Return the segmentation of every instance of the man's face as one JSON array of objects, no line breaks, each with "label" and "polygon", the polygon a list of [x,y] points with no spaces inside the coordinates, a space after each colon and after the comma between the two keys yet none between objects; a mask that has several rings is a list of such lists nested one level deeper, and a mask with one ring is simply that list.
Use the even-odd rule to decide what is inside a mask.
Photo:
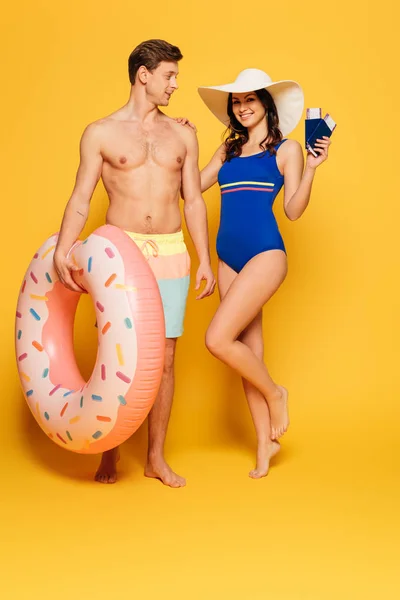
[{"label": "man's face", "polygon": [[174,91],[178,89],[177,78],[179,72],[178,69],[178,64],[175,62],[161,62],[153,72],[148,71],[148,76],[146,90],[149,99],[159,106],[168,106],[170,98]]}]

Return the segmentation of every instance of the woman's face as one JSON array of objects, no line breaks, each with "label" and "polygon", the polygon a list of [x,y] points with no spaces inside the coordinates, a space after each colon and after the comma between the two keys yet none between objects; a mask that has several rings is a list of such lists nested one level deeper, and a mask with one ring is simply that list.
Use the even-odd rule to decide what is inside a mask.
[{"label": "woman's face", "polygon": [[241,125],[247,128],[256,126],[261,121],[265,118],[266,110],[262,103],[255,92],[248,92],[246,93],[236,93],[232,95],[232,109],[235,116]]}]

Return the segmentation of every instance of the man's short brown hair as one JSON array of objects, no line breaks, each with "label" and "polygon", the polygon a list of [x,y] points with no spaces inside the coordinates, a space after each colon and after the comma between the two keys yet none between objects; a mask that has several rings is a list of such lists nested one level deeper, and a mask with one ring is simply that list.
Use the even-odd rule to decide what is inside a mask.
[{"label": "man's short brown hair", "polygon": [[150,71],[154,71],[162,61],[171,62],[177,62],[183,58],[180,49],[163,40],[157,39],[153,39],[141,43],[133,50],[129,57],[128,63],[129,77],[131,84],[134,85],[137,72],[140,66],[144,66]]}]

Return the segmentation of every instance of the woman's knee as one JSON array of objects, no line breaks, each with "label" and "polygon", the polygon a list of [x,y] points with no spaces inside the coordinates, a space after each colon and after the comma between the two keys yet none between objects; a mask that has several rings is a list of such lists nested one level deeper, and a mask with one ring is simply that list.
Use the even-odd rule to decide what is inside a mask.
[{"label": "woman's knee", "polygon": [[210,353],[217,357],[219,357],[223,355],[226,344],[224,341],[223,337],[219,331],[215,327],[210,326],[206,332],[205,341],[206,346]]}]

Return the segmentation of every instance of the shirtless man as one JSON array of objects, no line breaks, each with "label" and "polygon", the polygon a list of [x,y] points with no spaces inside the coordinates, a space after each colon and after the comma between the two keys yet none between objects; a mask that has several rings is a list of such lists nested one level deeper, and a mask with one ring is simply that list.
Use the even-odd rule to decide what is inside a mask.
[{"label": "shirtless man", "polygon": [[[61,280],[70,290],[81,291],[73,280],[72,273],[76,268],[67,255],[69,250],[82,231],[88,218],[90,201],[98,181],[101,177],[110,200],[105,222],[125,230],[141,249],[155,271],[163,303],[166,325],[166,342],[164,371],[158,396],[149,415],[149,442],[145,476],[157,478],[170,487],[183,487],[186,481],[171,470],[164,457],[164,446],[174,392],[174,361],[177,338],[183,334],[183,321],[189,284],[190,259],[183,238],[179,205],[179,194],[182,187],[185,220],[200,262],[196,278],[196,290],[204,279],[206,284],[198,299],[208,296],[214,292],[215,281],[210,264],[206,207],[201,195],[198,165],[198,147],[196,134],[192,128],[178,124],[159,110],[158,106],[168,106],[171,95],[177,90],[178,62],[183,56],[178,48],[162,40],[149,40],[136,47],[129,57],[130,97],[126,105],[112,114],[89,125],[84,131],[80,146],[80,163],[73,192],[67,204],[54,257],[55,268]],[[115,483],[119,452],[116,448],[103,454],[95,479],[103,483]],[[161,262],[163,266],[163,279],[159,274]]]}]

